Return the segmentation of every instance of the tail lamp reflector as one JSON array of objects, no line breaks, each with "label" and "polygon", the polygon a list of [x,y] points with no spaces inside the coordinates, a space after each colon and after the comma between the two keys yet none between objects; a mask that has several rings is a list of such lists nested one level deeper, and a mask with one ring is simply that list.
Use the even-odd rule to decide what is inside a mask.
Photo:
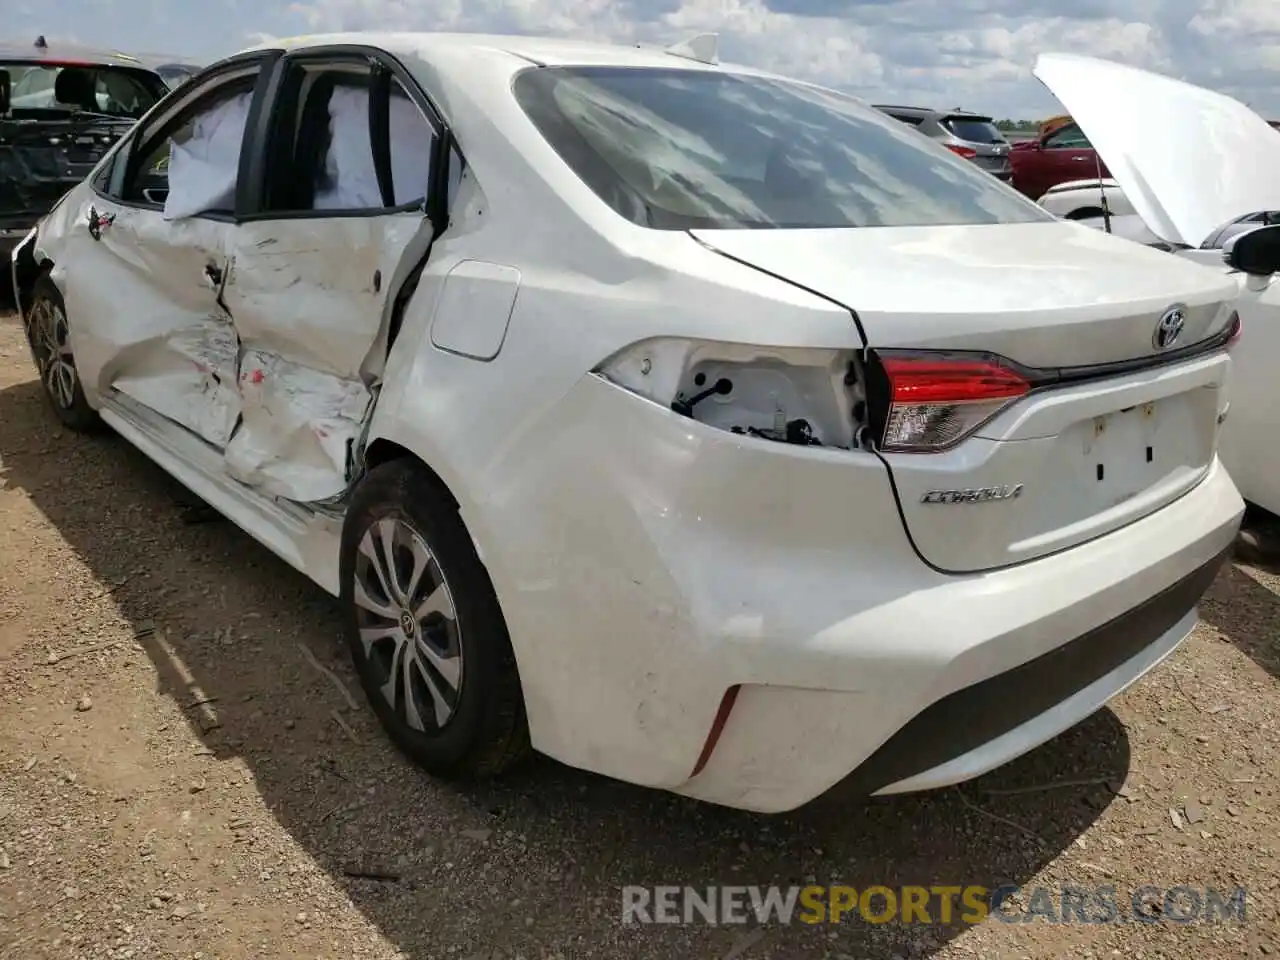
[{"label": "tail lamp reflector", "polygon": [[969,358],[889,357],[879,358],[889,384],[889,406],[881,448],[887,451],[910,451],[927,452],[945,449],[965,438],[1003,409],[1029,392],[1031,384],[1017,372],[995,361]]}]

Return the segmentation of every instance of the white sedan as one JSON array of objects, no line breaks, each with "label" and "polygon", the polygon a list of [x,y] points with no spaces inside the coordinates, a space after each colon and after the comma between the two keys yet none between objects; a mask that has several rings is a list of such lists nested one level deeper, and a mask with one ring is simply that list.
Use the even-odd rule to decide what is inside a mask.
[{"label": "white sedan", "polygon": [[1095,178],[1064,182],[1051,187],[1036,201],[1048,211],[1061,218],[1073,220],[1101,217],[1106,213],[1119,216],[1134,214],[1133,207],[1117,182],[1110,178]]},{"label": "white sedan", "polygon": [[[1067,54],[1045,54],[1039,58],[1034,72],[1069,109],[1132,202],[1132,215],[1112,218],[1112,231],[1228,273],[1238,287],[1237,309],[1249,336],[1249,347],[1234,357],[1230,389],[1230,413],[1223,430],[1222,458],[1245,499],[1275,514],[1280,513],[1280,448],[1271,439],[1280,421],[1280,396],[1274,382],[1280,356],[1280,263],[1268,261],[1267,250],[1280,248],[1280,141],[1273,125],[1244,104],[1222,94],[1122,64]],[[1106,230],[1102,219],[1084,218],[1085,225]]]},{"label": "white sedan", "polygon": [[374,710],[397,744],[438,776],[493,775],[535,748],[579,768],[758,812],[791,810],[840,782],[872,794],[942,787],[991,770],[1074,725],[1165,658],[1195,626],[1197,603],[1234,539],[1244,505],[1216,455],[1237,284],[1219,272],[1061,221],[968,162],[848,95],[719,62],[706,36],[667,51],[544,39],[410,34],[347,34],[272,42],[209,67],[150,112],[15,252],[13,269],[34,358],[56,417],[74,430],[109,425],[272,551],[340,599],[354,662]]}]

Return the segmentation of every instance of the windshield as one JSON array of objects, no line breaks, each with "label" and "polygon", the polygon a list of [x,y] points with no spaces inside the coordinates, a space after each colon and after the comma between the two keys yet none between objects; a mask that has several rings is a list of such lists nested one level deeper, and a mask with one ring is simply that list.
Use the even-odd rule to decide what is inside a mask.
[{"label": "windshield", "polygon": [[516,77],[514,91],[520,105],[569,167],[617,212],[640,225],[662,229],[725,228],[819,228],[981,224],[1052,221],[1051,216],[973,164],[958,157],[900,123],[850,97],[793,82],[704,70],[609,67],[528,69]]},{"label": "windshield", "polygon": [[8,72],[10,79],[10,111],[19,118],[27,111],[87,112],[125,119],[138,119],[158,101],[166,88],[158,76],[147,71],[134,68],[100,65],[0,62],[0,68]]},{"label": "windshield", "polygon": [[965,118],[949,117],[944,120],[944,124],[951,133],[963,140],[975,143],[986,144],[996,144],[1005,142],[1004,136],[991,120],[979,118]]}]

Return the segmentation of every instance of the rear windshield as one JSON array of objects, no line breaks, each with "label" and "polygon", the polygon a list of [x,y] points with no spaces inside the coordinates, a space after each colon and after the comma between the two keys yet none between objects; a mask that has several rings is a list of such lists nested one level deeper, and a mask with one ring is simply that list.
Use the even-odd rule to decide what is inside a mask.
[{"label": "rear windshield", "polygon": [[851,98],[798,83],[716,71],[607,67],[528,69],[517,76],[513,90],[523,109],[569,167],[619,214],[641,225],[662,229],[723,228],[818,228],[982,224],[1051,221],[1051,216],[973,164],[958,157],[895,120]]},{"label": "rear windshield", "polygon": [[14,117],[38,115],[30,112],[89,113],[125,119],[138,119],[168,91],[160,76],[146,70],[117,66],[16,62],[0,62],[0,69],[8,72],[10,87],[10,110]]},{"label": "rear windshield", "polygon": [[942,122],[950,132],[961,139],[971,142],[983,144],[1001,143],[1005,142],[1004,136],[991,120],[979,118],[967,118],[948,117]]}]

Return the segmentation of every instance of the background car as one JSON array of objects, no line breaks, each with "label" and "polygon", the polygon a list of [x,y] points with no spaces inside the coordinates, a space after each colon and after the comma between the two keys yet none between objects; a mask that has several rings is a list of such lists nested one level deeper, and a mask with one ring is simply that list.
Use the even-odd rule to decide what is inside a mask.
[{"label": "background car", "polygon": [[[1097,177],[1061,183],[1051,187],[1039,198],[1040,205],[1055,215],[1066,219],[1077,220],[1103,216],[1106,212],[1116,217],[1132,214],[1134,209],[1117,182],[1109,177],[1099,181]],[[1104,196],[1106,206],[1104,211]]]},{"label": "background car", "polygon": [[989,116],[965,111],[944,112],[927,108],[890,105],[875,105],[877,109],[936,140],[958,155],[970,160],[999,179],[1007,181],[1011,175],[1009,162],[1010,144]]},{"label": "background car", "polygon": [[1014,187],[1033,200],[1038,200],[1051,188],[1062,183],[1089,178],[1110,178],[1110,173],[1095,151],[1078,123],[1067,119],[1031,140],[1015,143],[1010,153],[1011,181]]},{"label": "background car", "polygon": [[1059,114],[1041,121],[1037,126],[1037,137],[1044,137],[1060,127],[1070,122],[1072,118],[1068,115],[1064,114]]},{"label": "background car", "polygon": [[[117,139],[169,91],[162,78],[134,58],[117,52],[62,45],[50,46],[41,39],[29,47],[0,46],[0,263],[7,267],[9,251],[65,192],[81,181]],[[7,277],[0,286],[9,289]]]}]

